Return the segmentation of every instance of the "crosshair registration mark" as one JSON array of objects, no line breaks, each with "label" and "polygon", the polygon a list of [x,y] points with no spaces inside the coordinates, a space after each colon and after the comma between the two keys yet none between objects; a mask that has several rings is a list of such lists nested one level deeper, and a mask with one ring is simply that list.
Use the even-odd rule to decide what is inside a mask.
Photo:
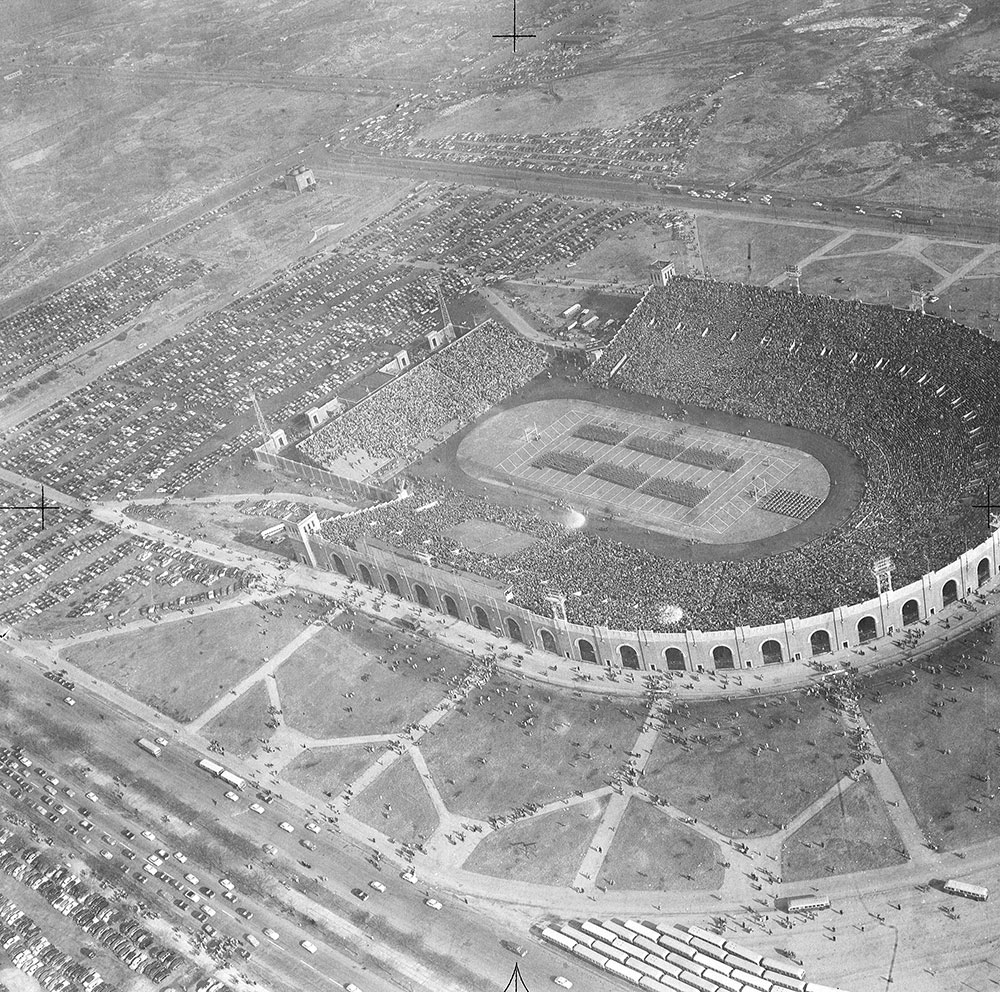
[{"label": "crosshair registration mark", "polygon": [[516,25],[516,0],[513,4],[513,28],[512,33],[506,34],[493,34],[493,38],[512,39],[512,51],[516,53],[516,43],[519,38],[532,38],[537,37],[533,34],[526,34],[518,33]]},{"label": "crosshair registration mark", "polygon": [[44,485],[42,485],[40,499],[37,504],[25,505],[12,505],[0,504],[0,510],[34,510],[40,512],[40,529],[44,531],[45,523],[45,512],[46,508],[55,509],[58,504],[46,503]]}]

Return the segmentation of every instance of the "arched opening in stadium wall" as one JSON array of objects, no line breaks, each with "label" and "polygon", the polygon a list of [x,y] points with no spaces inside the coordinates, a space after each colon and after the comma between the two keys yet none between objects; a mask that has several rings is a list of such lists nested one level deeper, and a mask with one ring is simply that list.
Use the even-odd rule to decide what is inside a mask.
[{"label": "arched opening in stadium wall", "polygon": [[777,640],[771,639],[764,642],[761,646],[761,650],[763,661],[765,665],[774,664],[781,664],[783,657],[783,652],[780,644]]},{"label": "arched opening in stadium wall", "polygon": [[619,649],[619,653],[623,667],[625,668],[637,670],[641,667],[638,655],[634,648],[628,645],[622,645]]},{"label": "arched opening in stadium wall", "polygon": [[332,562],[337,572],[346,575],[347,571],[344,561],[338,554],[334,553],[332,556]]},{"label": "arched opening in stadium wall", "polygon": [[507,618],[506,623],[507,631],[508,635],[511,640],[519,643],[523,643],[523,637],[520,625],[516,619],[512,618]]},{"label": "arched opening in stadium wall", "polygon": [[831,639],[829,633],[825,630],[821,629],[813,632],[810,638],[810,644],[813,656],[822,655],[831,651]]},{"label": "arched opening in stadium wall", "polygon": [[593,644],[587,639],[582,638],[577,641],[577,646],[580,657],[582,661],[592,663],[597,663],[597,656]]},{"label": "arched opening in stadium wall", "polygon": [[359,575],[364,583],[370,586],[374,585],[372,575],[370,569],[364,563],[360,563],[358,566]]},{"label": "arched opening in stadium wall", "polygon": [[447,613],[456,619],[460,618],[458,607],[455,601],[451,596],[446,594],[443,598],[443,604]]},{"label": "arched opening in stadium wall", "polygon": [[864,643],[877,637],[877,626],[874,617],[870,616],[861,617],[857,625],[858,637],[859,643]]},{"label": "arched opening in stadium wall", "polygon": [[903,604],[901,613],[903,625],[908,625],[919,621],[920,617],[919,603],[914,599],[910,599]]},{"label": "arched opening in stadium wall", "polygon": [[734,659],[731,649],[723,645],[715,647],[712,652],[713,661],[717,669],[730,669],[734,668]]},{"label": "arched opening in stadium wall", "polygon": [[664,659],[668,669],[672,671],[682,671],[686,670],[685,658],[679,648],[671,647],[664,650]]},{"label": "arched opening in stadium wall", "polygon": [[977,569],[978,586],[981,586],[988,582],[991,576],[990,562],[988,558],[984,558],[980,560]]},{"label": "arched opening in stadium wall", "polygon": [[431,604],[427,593],[425,589],[421,584],[418,583],[414,585],[414,590],[417,601],[419,605],[426,608],[430,608]]},{"label": "arched opening in stadium wall", "polygon": [[394,575],[388,572],[385,577],[386,585],[390,593],[396,596],[400,596],[401,594],[399,583]]},{"label": "arched opening in stadium wall", "polygon": [[473,615],[476,626],[482,629],[490,630],[491,628],[490,621],[488,615],[483,607],[477,605],[473,607]]},{"label": "arched opening in stadium wall", "polygon": [[958,599],[958,591],[957,582],[953,579],[947,581],[944,585],[942,591],[942,605],[947,606],[954,602]]},{"label": "arched opening in stadium wall", "polygon": [[558,653],[558,647],[553,633],[549,629],[541,628],[538,632],[543,650],[553,653]]}]

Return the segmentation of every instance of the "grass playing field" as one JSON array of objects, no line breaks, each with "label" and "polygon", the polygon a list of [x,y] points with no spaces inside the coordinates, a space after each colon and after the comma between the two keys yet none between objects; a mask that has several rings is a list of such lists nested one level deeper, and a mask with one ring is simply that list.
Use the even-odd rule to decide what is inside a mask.
[{"label": "grass playing field", "polygon": [[[801,520],[763,510],[757,505],[766,493],[781,488],[823,500],[829,491],[830,479],[825,467],[811,455],[789,447],[653,415],[594,404],[586,400],[556,399],[529,403],[498,412],[466,436],[458,447],[459,462],[473,475],[500,480],[517,489],[540,492],[589,513],[610,514],[649,529],[708,543],[729,544],[761,539],[794,527]],[[640,491],[645,479],[667,480],[709,491],[695,506]],[[677,445],[682,451],[675,458],[644,452],[628,446],[640,437]],[[633,473],[635,482],[619,482],[596,476],[585,461]],[[576,433],[595,423],[625,436],[608,442],[582,438]],[[720,458],[732,458],[738,466],[732,471],[690,463],[692,458],[707,452]],[[580,468],[539,467],[536,463],[563,452],[581,458]]]}]

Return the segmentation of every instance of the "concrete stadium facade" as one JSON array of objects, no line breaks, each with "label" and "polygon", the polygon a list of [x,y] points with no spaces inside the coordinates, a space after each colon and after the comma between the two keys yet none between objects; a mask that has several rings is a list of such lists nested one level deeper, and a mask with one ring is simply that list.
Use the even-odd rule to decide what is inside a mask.
[{"label": "concrete stadium facade", "polygon": [[296,522],[285,522],[285,532],[299,561],[318,569],[337,572],[418,605],[487,629],[515,643],[540,649],[584,663],[639,670],[705,672],[752,668],[823,656],[838,651],[870,646],[912,624],[928,621],[946,610],[958,608],[966,597],[995,588],[1000,568],[1000,530],[943,568],[901,588],[885,592],[874,598],[806,618],[789,618],[777,624],[712,631],[690,630],[678,633],[615,630],[604,627],[580,625],[535,613],[508,601],[505,585],[473,574],[425,564],[377,540],[359,541],[352,546],[324,540],[315,514]]}]

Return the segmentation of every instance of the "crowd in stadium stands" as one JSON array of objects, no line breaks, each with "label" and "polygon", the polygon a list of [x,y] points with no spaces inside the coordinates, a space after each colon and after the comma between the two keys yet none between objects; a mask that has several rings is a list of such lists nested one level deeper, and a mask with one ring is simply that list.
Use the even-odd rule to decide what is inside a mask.
[{"label": "crowd in stadium stands", "polygon": [[448,425],[463,426],[524,385],[544,368],[547,361],[544,351],[498,323],[489,321],[407,372],[340,416],[300,445],[303,452],[323,466],[359,451],[380,460],[413,453],[420,443],[441,433]]},{"label": "crowd in stadium stands", "polygon": [[[804,547],[756,560],[705,562],[675,561],[580,530],[564,530],[552,514],[502,506],[483,498],[443,490],[386,508],[381,517],[324,526],[331,539],[369,535],[433,554],[438,562],[505,581],[518,604],[545,614],[547,592],[563,592],[570,621],[629,629],[723,628],[810,615],[873,596],[872,561],[888,554],[894,559],[896,588],[952,561],[987,536],[985,513],[966,504],[990,482],[998,487],[1000,348],[965,328],[918,314],[824,298],[784,295],[759,287],[677,279],[667,289],[650,292],[590,375],[600,385],[623,356],[628,357],[613,381],[617,387],[814,431],[841,441],[862,460],[867,480],[860,505],[846,522]],[[473,553],[443,535],[449,525],[473,518],[491,520],[539,538],[529,548],[508,556]],[[662,620],[665,604],[677,605],[685,612],[675,624]],[[433,511],[413,514],[413,507],[438,499]]]}]

